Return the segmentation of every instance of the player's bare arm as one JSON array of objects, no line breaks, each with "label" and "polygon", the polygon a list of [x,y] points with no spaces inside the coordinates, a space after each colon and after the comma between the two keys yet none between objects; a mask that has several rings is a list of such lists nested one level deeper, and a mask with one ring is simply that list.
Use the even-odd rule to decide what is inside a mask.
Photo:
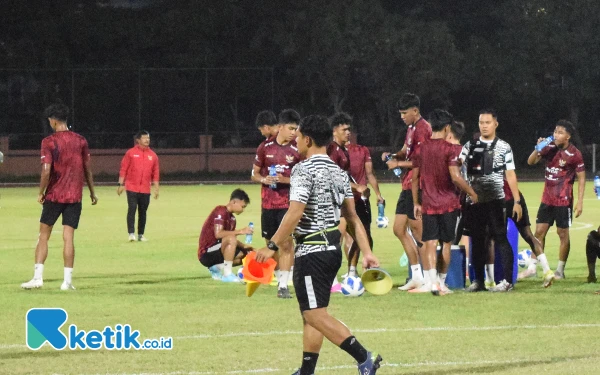
[{"label": "player's bare arm", "polygon": [[46,189],[49,183],[51,168],[51,164],[45,163],[41,165],[43,166],[42,167],[38,197],[38,203],[43,204],[45,199],[45,195]]},{"label": "player's bare arm", "polygon": [[95,193],[95,191],[93,178],[89,157],[88,160],[84,162],[83,166],[84,170],[85,179],[90,193],[90,197],[92,201],[92,205],[96,205],[98,201],[98,199]]},{"label": "player's bare arm", "polygon": [[419,188],[420,168],[414,168],[413,171],[411,184],[411,189],[414,205],[414,215],[417,220],[421,220],[422,216],[422,207],[421,203],[419,199]]},{"label": "player's bare arm", "polygon": [[343,201],[341,213],[347,222],[347,231],[355,240],[359,247],[363,255],[363,268],[366,269],[380,266],[379,265],[379,261],[373,254],[369,244],[365,229],[356,212],[353,198],[348,198]]},{"label": "player's bare arm", "polygon": [[159,181],[155,181],[153,182],[154,190],[154,199],[158,199],[159,195]]},{"label": "player's bare arm", "polygon": [[378,203],[383,203],[384,199],[381,194],[379,187],[378,182],[373,172],[373,165],[371,161],[369,161],[365,163],[365,171],[368,183],[371,185],[376,195]]},{"label": "player's bare arm", "polygon": [[575,217],[577,218],[582,214],[583,208],[583,203],[585,188],[585,171],[581,171],[583,172],[578,172],[576,173],[578,181],[578,199],[575,208]]},{"label": "player's bare arm", "polygon": [[221,239],[228,236],[237,236],[241,235],[252,234],[253,233],[253,229],[246,227],[243,228],[238,230],[228,231],[223,229],[223,225],[219,224],[215,224],[214,228],[215,236],[216,239]]},{"label": "player's bare arm", "polygon": [[[454,184],[465,193],[470,196],[472,203],[478,203],[478,197],[472,188],[462,177],[460,172],[460,168],[457,166],[449,166],[450,175]],[[414,169],[413,172],[414,174]]]},{"label": "player's bare arm", "polygon": [[[293,232],[301,218],[304,212],[306,205],[297,201],[290,201],[289,209],[284,216],[278,229],[271,239],[278,247],[282,246],[285,240],[289,238]],[[275,254],[275,251],[265,247],[257,250],[256,258],[258,262],[264,262]]]},{"label": "player's bare arm", "polygon": [[[505,173],[506,178],[513,197],[518,197],[520,196],[516,174],[514,170],[506,170]],[[516,221],[520,220],[522,216],[522,208],[520,204],[516,202],[519,200],[515,198],[515,202],[513,208],[513,215],[516,215]]]}]

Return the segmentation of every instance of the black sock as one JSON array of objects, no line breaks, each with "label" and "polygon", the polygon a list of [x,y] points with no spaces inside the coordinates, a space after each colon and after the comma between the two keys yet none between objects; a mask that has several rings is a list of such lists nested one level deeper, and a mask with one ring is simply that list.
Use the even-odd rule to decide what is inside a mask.
[{"label": "black sock", "polygon": [[342,342],[340,348],[342,349],[352,356],[359,364],[365,362],[368,357],[368,353],[366,349],[362,346],[354,336],[350,336]]},{"label": "black sock", "polygon": [[302,365],[300,369],[300,374],[303,375],[313,375],[315,371],[315,369],[319,355],[319,353],[303,352],[303,356]]}]

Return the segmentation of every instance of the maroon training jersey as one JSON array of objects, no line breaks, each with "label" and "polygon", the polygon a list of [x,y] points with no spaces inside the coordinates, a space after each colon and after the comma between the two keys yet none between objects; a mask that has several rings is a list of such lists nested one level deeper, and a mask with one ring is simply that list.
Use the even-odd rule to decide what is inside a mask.
[{"label": "maroon training jersey", "polygon": [[505,201],[508,201],[514,199],[513,195],[511,190],[506,179],[505,178],[503,188],[505,196]]},{"label": "maroon training jersey", "polygon": [[46,191],[45,198],[47,201],[60,203],[74,203],[82,201],[82,191],[85,178],[84,171],[84,164],[90,160],[88,144],[84,137],[72,131],[59,131],[43,139],[41,146],[41,164],[51,164],[50,180]]},{"label": "maroon training jersey", "polygon": [[206,252],[209,247],[214,245],[220,241],[215,238],[215,225],[223,225],[223,230],[230,231],[236,230],[236,219],[234,215],[227,210],[226,206],[221,205],[214,208],[204,223],[200,235],[199,241],[198,258],[200,259],[202,255]]},{"label": "maroon training jersey", "polygon": [[348,151],[344,146],[340,146],[339,144],[334,141],[328,145],[327,150],[327,155],[343,170],[350,173],[350,167],[351,163]]},{"label": "maroon training jersey", "polygon": [[460,203],[458,195],[456,193],[456,188],[451,178],[448,168],[450,166],[459,166],[458,156],[453,145],[442,139],[429,139],[420,145],[418,152],[413,155],[413,168],[419,168],[420,176],[420,182],[422,193],[422,208],[423,214],[432,215],[442,214],[455,211],[460,208]]},{"label": "maroon training jersey", "polygon": [[573,202],[573,186],[577,172],[585,172],[585,165],[581,153],[573,144],[569,144],[568,148],[562,149],[552,143],[543,149],[540,154],[546,162],[545,177],[545,184],[542,199],[542,203],[552,206],[571,206]]},{"label": "maroon training jersey", "polygon": [[[422,143],[431,138],[432,132],[430,124],[422,117],[416,121],[414,125],[409,126],[407,132],[404,144],[406,147],[406,160],[411,161],[415,152],[416,152]],[[410,190],[412,187],[412,170],[409,169],[408,172],[404,173],[402,180],[402,190]]]},{"label": "maroon training jersey", "polygon": [[[269,167],[274,164],[277,172],[285,177],[290,177],[292,168],[300,161],[300,155],[296,146],[296,142],[292,141],[284,145],[280,145],[277,141],[275,136],[262,142],[258,147],[254,164],[260,168],[260,175],[264,177],[269,176]],[[289,192],[290,184],[277,183],[277,187],[272,189],[268,186],[263,184],[261,190],[262,208],[267,209],[285,209],[289,207]]]},{"label": "maroon training jersey", "polygon": [[372,161],[369,149],[365,146],[360,145],[356,144],[349,144],[346,148],[348,152],[350,160],[350,174],[353,179],[357,184],[366,185],[367,181],[365,163]]}]

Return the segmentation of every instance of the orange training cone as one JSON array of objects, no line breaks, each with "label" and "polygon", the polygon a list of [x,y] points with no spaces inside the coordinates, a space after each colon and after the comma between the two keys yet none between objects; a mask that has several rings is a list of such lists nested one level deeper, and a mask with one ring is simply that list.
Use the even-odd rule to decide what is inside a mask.
[{"label": "orange training cone", "polygon": [[253,281],[264,284],[269,284],[272,278],[276,264],[275,260],[271,258],[264,263],[260,263],[256,261],[256,252],[249,252],[246,258],[246,264],[242,272],[244,276],[244,280],[248,282]]}]

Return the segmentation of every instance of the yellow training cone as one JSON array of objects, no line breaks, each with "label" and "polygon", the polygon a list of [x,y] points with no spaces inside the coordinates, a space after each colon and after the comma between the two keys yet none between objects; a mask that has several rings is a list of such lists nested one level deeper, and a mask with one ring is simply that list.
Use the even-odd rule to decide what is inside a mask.
[{"label": "yellow training cone", "polygon": [[260,283],[255,281],[247,281],[246,284],[246,295],[247,297],[251,297],[258,288],[260,285]]},{"label": "yellow training cone", "polygon": [[378,268],[372,268],[364,272],[361,278],[363,284],[365,289],[370,293],[376,295],[383,295],[387,293],[391,290],[393,285],[393,281],[390,275],[385,270]]}]

